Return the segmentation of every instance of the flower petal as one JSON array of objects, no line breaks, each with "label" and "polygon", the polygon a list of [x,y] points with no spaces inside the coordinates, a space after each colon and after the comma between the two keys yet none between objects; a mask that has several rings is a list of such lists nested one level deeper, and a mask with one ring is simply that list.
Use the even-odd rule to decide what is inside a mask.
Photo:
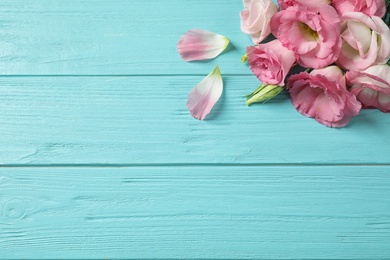
[{"label": "flower petal", "polygon": [[219,55],[229,44],[229,40],[224,36],[215,33],[200,29],[192,29],[181,36],[180,40],[178,41],[177,48],[180,55],[184,61],[203,60],[212,59]]},{"label": "flower petal", "polygon": [[325,74],[334,73],[338,74],[337,68],[330,68],[328,69],[323,69],[315,70],[314,75],[304,72],[290,76],[286,87],[290,94],[291,101],[295,108],[303,115],[314,118],[318,122],[329,127],[343,127],[350,121],[351,117],[358,115],[362,105],[357,101],[355,96],[337,82],[339,77],[335,77],[336,81],[329,79],[321,73]]},{"label": "flower petal", "polygon": [[343,71],[337,66],[333,65],[324,68],[318,69],[313,70],[313,71],[309,73],[314,76],[315,75],[320,75],[324,76],[329,80],[337,82],[340,82],[343,76]]},{"label": "flower petal", "polygon": [[221,96],[223,89],[223,81],[221,76],[220,71],[217,65],[214,70],[208,75],[191,90],[189,94],[187,103],[187,107],[190,111],[191,115],[196,119],[203,120],[206,116],[211,110]]}]

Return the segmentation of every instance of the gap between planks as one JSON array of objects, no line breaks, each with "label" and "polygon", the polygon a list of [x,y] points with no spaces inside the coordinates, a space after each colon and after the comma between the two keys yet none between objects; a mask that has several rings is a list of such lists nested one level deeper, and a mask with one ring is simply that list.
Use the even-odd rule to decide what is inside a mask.
[{"label": "gap between planks", "polygon": [[[54,77],[52,78],[59,77],[190,77],[205,76],[209,73],[196,73],[194,74],[24,74],[16,75],[18,74],[12,75],[0,75],[0,78],[29,78],[50,77]],[[250,73],[248,74],[233,74],[225,73],[221,75],[224,77],[242,77],[244,76],[253,77],[254,75]]]},{"label": "gap between planks", "polygon": [[138,163],[122,164],[108,164],[90,163],[82,164],[84,163],[67,164],[56,163],[52,164],[8,164],[0,165],[0,168],[62,168],[66,167],[71,168],[119,168],[148,167],[286,167],[284,168],[293,167],[390,167],[390,163],[381,164],[371,163],[356,163],[352,164],[334,163],[270,163],[155,163],[151,163],[147,164],[143,163],[137,164]]}]

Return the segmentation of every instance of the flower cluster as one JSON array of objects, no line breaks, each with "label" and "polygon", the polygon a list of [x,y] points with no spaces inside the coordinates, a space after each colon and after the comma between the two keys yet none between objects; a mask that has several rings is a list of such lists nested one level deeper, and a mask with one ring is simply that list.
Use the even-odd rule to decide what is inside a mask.
[{"label": "flower cluster", "polygon": [[[257,102],[263,102],[277,95],[284,89],[288,91],[293,105],[301,115],[314,118],[318,122],[329,127],[341,127],[346,125],[352,117],[358,115],[362,108],[376,108],[384,112],[390,112],[390,68],[387,63],[390,57],[390,30],[385,22],[386,0],[278,0],[278,6],[270,0],[243,0],[244,9],[240,14],[242,31],[250,36],[254,45],[248,47],[242,61],[247,62],[251,71],[263,84],[247,97],[247,105]],[[183,59],[187,61],[191,60],[212,59],[221,53],[228,46],[228,40],[223,36],[202,30],[191,30],[182,36],[178,44],[178,50]],[[222,80],[216,80],[221,77],[218,68],[194,88],[190,93],[188,106],[193,116],[202,120],[215,104],[222,92]],[[298,69],[302,72],[293,75]],[[214,87],[216,81],[218,86]]]},{"label": "flower cluster", "polygon": [[[261,90],[267,85],[272,85],[276,88],[285,87],[289,92],[293,106],[303,115],[313,118],[321,124],[331,127],[343,127],[349,122],[351,117],[358,115],[361,108],[377,108],[384,112],[390,112],[390,67],[386,64],[390,56],[390,30],[382,18],[386,10],[384,0],[335,0],[331,1],[327,0],[278,0],[279,9],[276,13],[274,7],[262,8],[262,6],[275,5],[269,0],[244,0],[244,9],[241,13],[241,28],[244,33],[250,34],[255,45],[247,48],[247,58],[250,69],[262,83]],[[264,91],[255,90],[256,95],[249,95],[247,103],[261,102],[270,98],[269,89]],[[298,74],[287,76],[295,64],[303,67],[305,71]],[[267,42],[261,42],[272,33],[273,38]]]}]

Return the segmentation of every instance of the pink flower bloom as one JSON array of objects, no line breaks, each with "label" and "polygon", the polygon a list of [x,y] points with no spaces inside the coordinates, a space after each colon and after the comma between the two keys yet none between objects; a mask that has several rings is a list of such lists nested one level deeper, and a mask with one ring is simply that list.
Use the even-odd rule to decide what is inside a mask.
[{"label": "pink flower bloom", "polygon": [[184,61],[203,60],[212,59],[219,55],[229,44],[229,40],[224,36],[210,32],[205,30],[197,29],[192,29],[181,36],[181,37],[177,45],[178,52]]},{"label": "pink flower bloom", "polygon": [[316,10],[323,5],[329,5],[331,1],[332,0],[309,0],[311,1],[305,0],[278,0],[278,4],[281,10],[284,10],[292,6],[304,6],[312,10]]},{"label": "pink flower bloom", "polygon": [[350,86],[350,92],[353,93],[362,104],[364,108],[377,108],[383,112],[390,112],[390,67],[387,65],[375,65],[362,72],[354,71],[350,71],[346,73],[347,86]]},{"label": "pink flower bloom", "polygon": [[348,12],[343,14],[342,19],[341,32],[342,40],[343,40],[340,57],[337,62],[338,65],[345,69],[352,70],[364,70],[373,65],[386,63],[390,56],[390,31],[388,27],[380,17],[374,16],[370,17],[360,12]]},{"label": "pink flower bloom", "polygon": [[302,6],[293,6],[279,12],[271,18],[271,31],[281,42],[287,48],[295,52],[299,64],[304,67],[317,68],[322,68],[336,61],[339,55],[341,46],[340,31],[340,19],[333,7],[326,5],[322,5],[317,13]]},{"label": "pink flower bloom", "polygon": [[305,116],[314,118],[318,122],[329,127],[340,127],[344,126],[349,122],[351,117],[358,115],[362,105],[357,101],[355,96],[346,90],[344,78],[341,70],[336,66],[331,66],[323,69],[314,70],[309,74],[304,72],[290,76],[287,83],[287,88],[290,94],[292,103],[299,113]]},{"label": "pink flower bloom", "polygon": [[374,16],[383,17],[386,11],[385,2],[385,0],[333,0],[332,3],[333,6],[340,15],[340,16],[345,13],[348,12],[361,12],[369,16]]},{"label": "pink flower bloom", "polygon": [[284,10],[288,8],[289,7],[290,7],[298,5],[300,6],[302,4],[296,0],[279,0],[277,1],[278,3],[279,8],[280,6],[280,10]]},{"label": "pink flower bloom", "polygon": [[196,119],[203,120],[217,102],[221,95],[223,90],[223,81],[221,76],[220,71],[217,65],[214,70],[208,75],[191,90],[188,96],[187,107],[190,111],[191,115]]},{"label": "pink flower bloom", "polygon": [[290,70],[295,61],[295,57],[293,52],[282,46],[279,40],[274,40],[264,44],[260,44],[256,46],[247,47],[248,61],[250,68],[259,80],[266,84],[278,85],[279,86],[284,86],[284,81],[286,76]]},{"label": "pink flower bloom", "polygon": [[278,7],[270,0],[243,0],[244,10],[240,12],[241,22],[241,30],[245,33],[250,35],[254,43],[257,44],[267,37],[271,32],[269,25],[272,16],[278,11]]}]

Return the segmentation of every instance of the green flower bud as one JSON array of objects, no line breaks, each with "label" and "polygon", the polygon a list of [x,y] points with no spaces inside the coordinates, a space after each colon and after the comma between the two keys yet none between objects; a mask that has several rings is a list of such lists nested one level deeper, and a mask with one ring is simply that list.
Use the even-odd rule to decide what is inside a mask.
[{"label": "green flower bud", "polygon": [[252,93],[247,96],[246,105],[248,106],[254,103],[263,102],[267,101],[271,99],[280,93],[283,89],[283,87],[276,85],[271,85],[263,84],[259,87]]},{"label": "green flower bud", "polygon": [[241,57],[241,62],[243,63],[247,62],[248,58],[248,54],[246,54]]}]

